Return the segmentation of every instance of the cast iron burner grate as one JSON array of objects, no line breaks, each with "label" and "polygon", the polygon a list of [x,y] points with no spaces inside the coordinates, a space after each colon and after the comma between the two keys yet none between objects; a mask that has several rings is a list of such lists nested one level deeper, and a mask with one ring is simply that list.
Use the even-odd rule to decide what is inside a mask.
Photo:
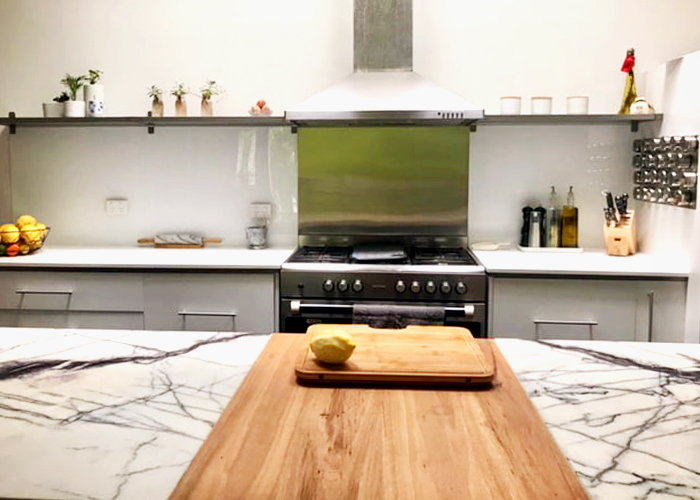
[{"label": "cast iron burner grate", "polygon": [[351,249],[348,247],[300,247],[290,259],[290,262],[311,263],[345,263],[349,262]]},{"label": "cast iron burner grate", "polygon": [[[410,248],[408,254],[409,258],[400,260],[388,260],[387,262],[375,261],[371,263],[380,264],[384,263],[391,264],[400,263],[418,265],[478,265],[474,259],[467,250],[460,248],[419,248]],[[320,247],[300,247],[287,262],[304,263],[352,263],[352,247]]]},{"label": "cast iron burner grate", "polygon": [[465,249],[459,248],[414,248],[412,256],[412,264],[419,265],[476,265],[476,262],[470,254]]}]

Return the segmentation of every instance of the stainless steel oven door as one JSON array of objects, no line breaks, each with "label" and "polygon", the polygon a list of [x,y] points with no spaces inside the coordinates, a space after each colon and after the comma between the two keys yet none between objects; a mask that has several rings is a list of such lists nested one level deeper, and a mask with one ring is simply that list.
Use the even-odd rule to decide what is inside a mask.
[{"label": "stainless steel oven door", "polygon": [[[353,323],[353,304],[345,301],[317,300],[282,299],[280,307],[280,331],[288,333],[305,333],[309,326],[318,323],[349,324]],[[474,337],[486,337],[486,305],[482,303],[451,303],[416,303],[411,305],[424,306],[436,306],[444,308],[444,322],[439,326],[454,326],[468,328]],[[371,304],[378,304],[390,306],[395,305],[406,306],[407,302],[371,302]],[[355,302],[355,304],[367,304],[370,302]]]}]

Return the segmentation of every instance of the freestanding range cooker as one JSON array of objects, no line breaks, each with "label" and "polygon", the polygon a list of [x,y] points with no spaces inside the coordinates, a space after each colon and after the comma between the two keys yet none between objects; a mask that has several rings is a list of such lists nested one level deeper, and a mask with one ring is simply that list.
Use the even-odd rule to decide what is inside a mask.
[{"label": "freestanding range cooker", "polygon": [[282,265],[280,285],[281,296],[280,313],[282,332],[304,332],[313,323],[337,323],[341,324],[357,322],[359,313],[365,315],[368,309],[375,314],[399,314],[405,317],[406,323],[431,324],[467,327],[475,337],[486,337],[486,306],[487,280],[484,269],[467,250],[460,248],[408,248],[405,259],[395,255],[386,259],[359,261],[353,257],[353,247],[301,247]]},{"label": "freestanding range cooker", "polygon": [[486,336],[487,280],[484,269],[467,249],[469,156],[469,128],[461,126],[377,126],[373,127],[299,127],[298,132],[298,219],[299,249],[283,264],[280,275],[280,329],[284,332],[304,332],[312,323],[367,323],[373,326],[400,327],[406,324],[430,324],[468,327],[474,336]]}]

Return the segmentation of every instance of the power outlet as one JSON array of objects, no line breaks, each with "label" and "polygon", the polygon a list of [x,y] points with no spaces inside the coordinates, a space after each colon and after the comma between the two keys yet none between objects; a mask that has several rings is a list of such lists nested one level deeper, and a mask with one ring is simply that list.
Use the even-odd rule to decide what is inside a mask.
[{"label": "power outlet", "polygon": [[111,198],[105,200],[105,211],[107,215],[116,216],[124,216],[128,214],[128,200],[124,198]]},{"label": "power outlet", "polygon": [[270,203],[259,203],[250,203],[249,208],[249,217],[255,219],[265,219],[270,220],[272,217],[272,207]]}]

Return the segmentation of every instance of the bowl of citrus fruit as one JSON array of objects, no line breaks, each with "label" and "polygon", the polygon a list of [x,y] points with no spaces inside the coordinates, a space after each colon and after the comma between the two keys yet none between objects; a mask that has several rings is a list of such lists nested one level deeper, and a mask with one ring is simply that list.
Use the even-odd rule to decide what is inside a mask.
[{"label": "bowl of citrus fruit", "polygon": [[40,222],[34,217],[30,215],[22,215],[13,223],[9,223],[0,225],[0,257],[11,257],[30,254],[40,249],[43,245],[50,230],[46,225]]}]

